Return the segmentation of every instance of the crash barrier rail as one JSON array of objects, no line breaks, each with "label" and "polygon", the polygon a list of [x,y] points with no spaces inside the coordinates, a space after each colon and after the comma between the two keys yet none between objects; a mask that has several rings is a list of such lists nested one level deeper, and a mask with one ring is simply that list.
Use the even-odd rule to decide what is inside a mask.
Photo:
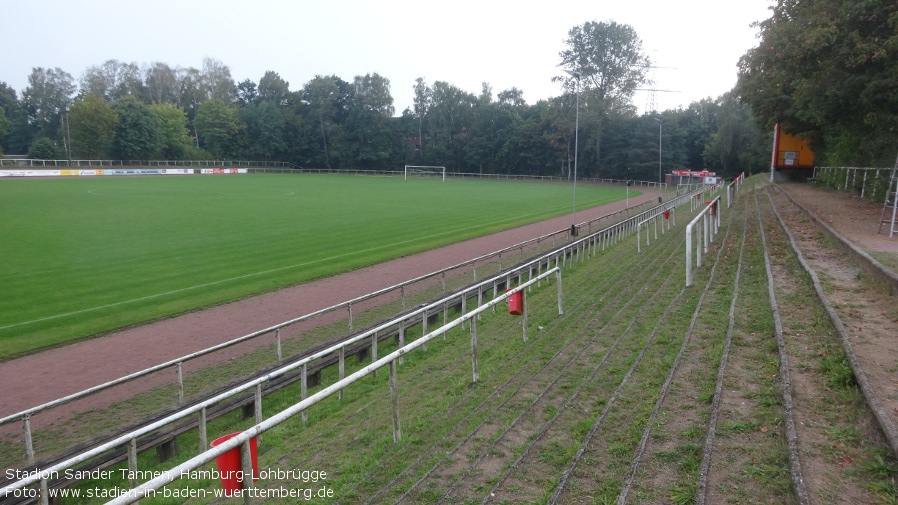
[{"label": "crash barrier rail", "polygon": [[[498,261],[498,270],[502,270],[509,262],[509,256],[519,257],[522,262],[527,249],[536,249],[535,256],[542,252],[545,243],[551,241],[551,249],[556,247],[560,238],[566,241],[572,239],[569,228],[550,233],[403,282],[395,285],[312,312],[187,355],[182,356],[43,404],[0,418],[0,426],[21,420],[23,426],[27,461],[30,466],[36,462],[31,425],[31,417],[41,412],[73,402],[116,386],[136,380],[166,369],[174,369],[178,390],[178,403],[184,403],[184,365],[191,361],[245,342],[265,336],[274,336],[277,363],[283,361],[281,332],[292,326],[341,310],[346,310],[349,330],[354,332],[355,322],[354,307],[382,296],[390,296],[398,292],[402,306],[406,306],[407,292],[434,280],[439,280],[443,293],[447,291],[447,276],[470,268],[474,281],[478,281],[478,266],[487,266]],[[631,215],[653,207],[654,202],[644,202],[636,206],[618,211],[576,225],[578,230],[585,228],[590,232],[604,224],[608,228],[614,228],[607,223],[624,222],[632,219]],[[669,204],[683,198],[683,190],[665,196]]]},{"label": "crash barrier rail", "polygon": [[687,225],[686,232],[686,287],[692,286],[692,242],[693,230],[698,222],[702,221],[702,226],[698,227],[698,231],[696,235],[696,268],[701,267],[702,263],[702,252],[707,253],[710,244],[718,232],[721,220],[720,196],[716,196],[713,200],[707,202],[703,210]]},{"label": "crash barrier rail", "polygon": [[[200,464],[211,461],[236,445],[230,441],[207,450],[206,412],[208,408],[235,395],[255,389],[255,425],[250,431],[262,425],[262,385],[297,369],[301,370],[301,401],[289,409],[290,415],[279,414],[269,419],[268,427],[258,431],[249,438],[254,437],[301,412],[303,421],[306,422],[306,409],[337,392],[342,401],[345,387],[387,365],[390,369],[391,393],[396,380],[395,362],[402,364],[404,355],[414,349],[422,346],[426,349],[427,342],[457,326],[464,328],[464,323],[470,320],[473,380],[479,380],[479,367],[477,361],[476,316],[510,297],[520,293],[523,312],[522,326],[523,338],[527,340],[527,330],[525,290],[552,275],[556,278],[558,315],[563,314],[561,270],[557,265],[533,277],[530,264],[531,279],[483,304],[481,299],[484,288],[492,285],[493,293],[497,294],[496,285],[503,280],[506,287],[515,273],[507,272],[471,286],[461,293],[457,293],[418,308],[296,362],[279,368],[266,375],[244,383],[229,390],[108,441],[76,456],[34,472],[28,472],[27,476],[3,488],[3,497],[21,495],[27,486],[39,483],[41,504],[49,503],[49,488],[51,479],[78,465],[119,447],[127,446],[129,475],[137,476],[137,439],[193,415],[199,415],[199,456],[193,460],[208,455]],[[334,354],[339,353],[339,380],[334,384],[307,398],[307,368],[311,362]],[[368,338],[372,339],[372,364],[346,377],[344,371],[345,349],[352,344]],[[377,359],[376,345],[378,333],[398,327],[400,349],[381,359]],[[475,289],[478,294],[478,307],[467,314],[462,307],[462,316],[451,322],[446,321],[446,306],[460,297],[464,302]],[[409,344],[403,343],[406,321],[419,318],[423,321],[422,337]],[[444,325],[432,332],[427,332],[427,317],[435,310],[443,310]],[[398,410],[395,394],[391,394],[393,398],[394,442],[400,438]],[[130,485],[134,488],[136,481],[132,478]]]},{"label": "crash barrier rail", "polygon": [[[493,277],[491,281],[485,281],[486,283],[495,282],[504,276],[506,280],[506,287],[509,280],[516,275],[520,276],[524,275],[523,272],[529,273],[530,278],[538,283],[543,275],[541,271],[543,264],[548,266],[553,259],[557,269],[561,260],[563,266],[580,260],[581,254],[585,255],[591,252],[594,254],[598,252],[599,245],[603,249],[619,241],[633,233],[633,230],[638,222],[645,219],[647,215],[658,211],[659,206],[647,210],[639,213],[629,218],[600,230],[588,236],[572,242],[531,261],[520,264],[516,268],[502,274]],[[307,381],[306,372],[309,360],[316,359],[328,354],[332,355],[335,352],[339,352],[351,343],[347,341],[320,353],[316,353],[314,358],[310,357],[306,360],[301,360],[290,365],[290,370],[294,369],[298,367],[302,367],[302,394],[304,397],[307,387]],[[352,343],[370,337],[372,338],[372,359],[376,359],[376,351],[377,333],[392,325],[385,322],[386,326],[382,326],[372,330],[375,333],[368,332],[351,339]],[[687,201],[691,201],[696,196],[700,197],[705,188],[690,193],[674,196],[668,200],[667,206],[677,206],[682,205]],[[460,299],[463,314],[466,311],[465,303],[469,297],[468,295],[472,289],[478,289],[478,306],[480,306],[482,293],[482,283],[459,293],[450,296],[449,299]],[[205,407],[201,407],[206,403],[202,402],[183,411],[190,413],[194,413],[196,408],[200,408],[202,413],[200,415],[200,426],[204,425],[205,421]],[[54,468],[59,465],[64,465],[68,463],[75,464],[79,462],[85,461],[90,458],[83,454],[51,467]],[[238,340],[242,341],[253,336],[257,336],[264,333],[269,333],[273,330],[270,328],[228,343],[222,344],[215,348],[220,348]],[[417,311],[414,311],[410,314],[420,314],[422,310],[424,311],[424,316],[421,321],[424,326],[422,333],[426,333],[427,316],[430,309],[426,308]],[[30,431],[28,419],[29,415],[25,415],[24,421],[27,438],[26,439],[26,445],[30,445]],[[129,461],[136,460],[136,454],[132,457],[131,452],[136,453],[136,442],[129,441]],[[256,397],[261,396],[261,383],[251,382],[249,387],[256,386]],[[257,417],[261,417],[261,401],[257,397],[256,406]],[[108,450],[113,442],[109,442],[98,447],[104,450]],[[23,481],[18,481],[10,486],[27,486],[29,483],[19,484]],[[401,339],[403,328],[403,324],[399,321],[398,325]],[[181,380],[180,367],[180,363],[178,364],[179,375],[178,373],[179,382]],[[153,430],[158,428],[157,423],[151,424]],[[410,315],[405,315],[400,321],[407,320]],[[225,396],[234,395],[235,391],[228,392]],[[627,209],[624,211],[620,211],[615,214],[622,212],[630,212],[634,209]],[[534,268],[537,272],[537,278],[533,277]],[[523,323],[525,333],[526,331],[526,318]],[[15,415],[3,420],[16,419]],[[153,370],[158,370],[163,366],[153,367]],[[493,289],[494,295],[496,291],[496,287],[494,283]],[[445,302],[436,302],[436,305],[447,303]],[[172,361],[166,364],[166,366],[171,366]],[[113,382],[121,383],[122,379]],[[16,489],[18,488],[9,487],[5,489]],[[274,377],[270,373],[267,377]],[[280,354],[280,346],[278,346],[278,351]],[[341,357],[341,369],[342,367],[342,355]],[[29,455],[33,459],[33,453]],[[180,420],[183,416],[176,418]],[[37,481],[32,480],[31,484]],[[433,303],[427,307],[432,307]],[[349,309],[351,316],[351,306]],[[394,322],[393,326],[398,324]],[[42,496],[46,496],[45,492]],[[202,433],[203,428],[200,428]],[[515,247],[509,249],[515,249]]]}]

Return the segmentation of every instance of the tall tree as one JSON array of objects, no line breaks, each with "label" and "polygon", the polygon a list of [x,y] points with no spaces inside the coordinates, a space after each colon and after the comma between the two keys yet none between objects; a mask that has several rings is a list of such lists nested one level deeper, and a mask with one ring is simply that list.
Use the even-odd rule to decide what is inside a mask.
[{"label": "tall tree", "polygon": [[199,139],[196,133],[195,120],[197,112],[201,103],[205,102],[205,96],[203,91],[202,76],[201,72],[194,67],[178,68],[179,96],[178,106],[186,112],[188,120],[188,127],[192,131],[195,142],[198,148]]},{"label": "tall tree", "polygon": [[73,157],[81,159],[107,159],[111,156],[118,120],[118,116],[111,106],[102,99],[92,94],[83,96],[74,102],[68,115],[69,126],[73,153]]},{"label": "tall tree", "polygon": [[231,76],[230,68],[218,60],[207,57],[203,59],[202,72],[202,83],[206,98],[218,100],[226,104],[230,104],[234,102],[236,98],[236,86]]},{"label": "tall tree", "polygon": [[31,130],[28,125],[21,108],[16,91],[4,82],[0,82],[0,108],[4,109],[5,116],[8,121],[8,129],[7,134],[0,135],[0,147],[7,153],[25,153],[29,144],[31,143]]},{"label": "tall tree", "polygon": [[244,107],[258,103],[259,97],[257,86],[251,79],[246,79],[237,84],[237,102],[239,106]]},{"label": "tall tree", "polygon": [[436,81],[433,86],[432,93],[432,101],[429,112],[431,127],[430,132],[433,138],[432,147],[437,153],[432,153],[443,157],[446,161],[446,165],[459,170],[463,165],[463,152],[468,141],[468,130],[473,122],[473,108],[477,101],[477,97],[445,81]]},{"label": "tall tree", "polygon": [[115,101],[128,96],[136,98],[142,101],[146,98],[146,91],[140,69],[136,63],[125,63],[114,59],[105,61],[102,65],[88,67],[83,73],[80,80],[81,94],[91,94],[109,101]]},{"label": "tall tree", "polygon": [[272,160],[286,151],[285,132],[285,122],[284,117],[278,107],[272,101],[265,100],[256,105],[248,105],[240,110],[240,117],[246,125],[248,148],[248,153],[253,159]]},{"label": "tall tree", "polygon": [[[1,105],[0,108],[0,139],[4,138],[8,135],[9,131],[10,122],[6,117],[5,111]],[[0,145],[0,156],[4,155],[3,154],[3,147],[1,142]]]},{"label": "tall tree", "polygon": [[744,103],[733,93],[727,93],[718,98],[717,123],[718,127],[709,140],[703,154],[707,164],[724,176],[734,176],[744,171],[752,174],[760,169],[756,160],[769,154],[769,144],[766,136],[761,134],[750,107]]},{"label": "tall tree", "polygon": [[146,92],[151,103],[161,104],[164,103],[177,104],[179,99],[180,87],[177,70],[170,67],[167,63],[155,62],[146,68],[144,71],[146,87]]},{"label": "tall tree", "polygon": [[501,104],[510,105],[520,107],[527,104],[523,98],[523,93],[524,92],[515,87],[500,92],[497,96],[498,102]]},{"label": "tall tree", "polygon": [[414,91],[414,116],[417,120],[418,126],[418,135],[417,140],[419,157],[425,156],[425,125],[432,102],[432,97],[433,91],[427,84],[424,77],[420,77],[415,80]]},{"label": "tall tree", "polygon": [[269,101],[273,104],[279,106],[286,105],[287,101],[290,96],[289,83],[284,80],[274,71],[267,71],[260,80],[258,87],[258,97],[260,101]]},{"label": "tall tree", "polygon": [[157,117],[148,108],[136,98],[131,96],[122,98],[111,106],[118,116],[119,120],[116,126],[116,134],[113,144],[116,157],[123,160],[141,160],[158,159],[162,146],[162,135],[161,126]]},{"label": "tall tree", "polygon": [[366,168],[377,168],[383,166],[392,155],[393,144],[390,125],[394,111],[393,99],[390,93],[390,81],[375,73],[355,77],[352,84],[347,121],[347,138],[352,138],[356,141],[348,143],[349,155],[356,165]]},{"label": "tall tree", "polygon": [[164,159],[183,159],[191,146],[191,141],[187,127],[187,118],[185,112],[173,103],[150,104],[149,109],[156,117],[159,123],[161,140],[160,156]]},{"label": "tall tree", "polygon": [[874,161],[880,146],[893,145],[880,151],[878,163],[891,163],[898,134],[893,125],[898,121],[898,70],[894,63],[898,58],[898,5],[892,0],[839,1],[825,0],[806,2],[779,0],[772,9],[772,16],[758,25],[760,44],[746,53],[739,62],[738,93],[750,104],[755,115],[768,130],[778,121],[785,130],[811,140],[816,153],[821,154],[829,138],[836,144],[849,137],[853,159],[845,162]]},{"label": "tall tree", "polygon": [[595,169],[598,170],[598,161],[601,157],[601,142],[606,115],[615,106],[628,103],[639,86],[645,82],[649,59],[643,53],[641,40],[631,26],[613,21],[603,22],[592,21],[571,29],[565,42],[567,48],[559,53],[561,60],[560,66],[575,75],[566,75],[555,78],[564,84],[565,89],[575,91],[580,86],[582,104],[588,112],[584,116],[593,120],[595,132]]},{"label": "tall tree", "polygon": [[62,115],[69,104],[76,88],[74,81],[71,75],[59,68],[47,69],[36,67],[29,76],[29,86],[23,90],[21,103],[30,124],[42,135],[56,137],[60,129]]},{"label": "tall tree", "polygon": [[240,152],[240,136],[245,129],[245,125],[241,121],[235,108],[218,99],[211,99],[202,103],[199,108],[196,119],[196,130],[199,137],[201,146],[218,158],[237,156]]},{"label": "tall tree", "polygon": [[330,169],[334,154],[333,144],[338,132],[338,126],[345,111],[345,101],[344,90],[348,88],[348,83],[336,76],[322,76],[318,75],[304,86],[303,93],[304,100],[309,104],[318,126],[324,165]]}]

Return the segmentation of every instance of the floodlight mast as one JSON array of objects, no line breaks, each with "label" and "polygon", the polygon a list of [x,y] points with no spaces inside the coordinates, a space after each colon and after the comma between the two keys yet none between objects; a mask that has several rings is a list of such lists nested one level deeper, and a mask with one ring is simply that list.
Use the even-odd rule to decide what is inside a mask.
[{"label": "floodlight mast", "polygon": [[573,204],[572,219],[571,236],[577,236],[576,223],[576,186],[577,174],[578,152],[579,111],[580,79],[582,75],[578,72],[565,69],[564,71],[573,77],[577,80],[576,95],[577,96],[575,122],[575,152],[574,161],[573,184]]},{"label": "floodlight mast", "polygon": [[652,118],[659,123],[659,188],[663,181],[662,176],[662,120],[659,118]]}]

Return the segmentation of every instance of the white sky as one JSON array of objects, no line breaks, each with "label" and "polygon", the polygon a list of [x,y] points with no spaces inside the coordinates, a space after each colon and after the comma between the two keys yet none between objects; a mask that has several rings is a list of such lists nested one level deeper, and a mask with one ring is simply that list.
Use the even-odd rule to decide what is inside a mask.
[{"label": "white sky", "polygon": [[[227,0],[0,0],[0,18],[8,33],[0,54],[0,79],[21,93],[33,67],[61,67],[78,81],[86,68],[112,59],[144,65],[159,61],[174,66],[201,68],[203,57],[213,57],[228,66],[236,83],[248,78],[257,83],[267,70],[274,70],[296,91],[316,75],[334,74],[351,83],[354,76],[375,72],[389,79],[397,115],[412,104],[414,79],[424,77],[429,85],[441,80],[478,95],[485,80],[492,86],[494,98],[500,91],[516,86],[529,104],[560,94],[560,87],[550,79],[560,74],[558,54],[570,28],[591,21],[614,21],[634,27],[647,54],[661,68],[654,70],[656,88],[678,92],[655,94],[659,111],[727,93],[735,85],[737,59],[757,44],[754,22],[769,18],[771,0],[557,0],[548,2],[495,0],[414,1],[408,0],[316,0],[257,0],[238,2]],[[641,111],[647,106],[648,92],[638,92],[633,102]]]}]

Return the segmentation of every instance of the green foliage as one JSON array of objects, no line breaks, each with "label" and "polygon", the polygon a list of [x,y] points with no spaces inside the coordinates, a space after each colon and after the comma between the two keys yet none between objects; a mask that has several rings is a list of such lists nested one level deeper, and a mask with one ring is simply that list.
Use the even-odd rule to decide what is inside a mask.
[{"label": "green foliage", "polygon": [[70,99],[76,88],[74,81],[71,75],[59,68],[47,69],[39,67],[33,69],[29,79],[29,86],[22,91],[22,107],[27,117],[28,122],[39,132],[46,136],[52,137],[57,135],[60,129],[61,117],[69,103]]},{"label": "green foliage", "polygon": [[289,83],[285,81],[275,72],[271,71],[267,71],[264,76],[260,79],[258,87],[258,101],[269,101],[276,105],[286,105],[290,96]]},{"label": "green foliage", "polygon": [[0,135],[0,147],[9,153],[26,153],[28,145],[32,142],[33,130],[28,124],[23,112],[15,90],[10,87],[4,82],[0,82],[0,106],[4,111],[5,116],[8,121],[8,132],[4,135]]},{"label": "green foliage", "polygon": [[356,77],[352,84],[348,105],[349,109],[346,121],[347,138],[354,138],[356,142],[349,142],[347,146],[347,156],[359,167],[372,169],[387,165],[392,156],[394,144],[390,122],[394,112],[393,99],[390,93],[390,81],[376,73]]},{"label": "green foliage", "polygon": [[619,24],[613,20],[606,22],[591,21],[571,29],[565,42],[567,48],[560,53],[561,64],[566,70],[576,73],[580,77],[566,76],[562,78],[572,89],[575,81],[579,81],[585,94],[593,94],[601,102],[623,98],[630,99],[638,86],[645,82],[645,75],[650,62],[647,56],[642,53],[642,42],[631,25]]},{"label": "green foliage", "polygon": [[257,105],[248,105],[240,110],[240,118],[246,125],[248,152],[253,159],[269,160],[281,158],[287,147],[285,136],[286,123],[281,112],[274,102],[266,99]]},{"label": "green foliage", "polygon": [[194,160],[213,160],[216,158],[211,153],[201,148],[196,147],[192,144],[188,144],[185,149],[185,159]]},{"label": "green foliage", "polygon": [[[9,131],[9,125],[10,125],[9,121],[6,117],[4,108],[0,105],[0,139],[5,138]],[[0,156],[3,152],[2,148],[2,144],[0,144]]]},{"label": "green foliage", "polygon": [[339,160],[342,141],[338,125],[344,114],[349,84],[336,76],[317,76],[304,86],[303,98],[309,105],[310,118],[316,125],[316,135],[318,139],[318,148],[312,159],[331,169],[334,156]]},{"label": "green foliage", "polygon": [[148,107],[132,97],[127,97],[113,104],[112,108],[118,116],[119,120],[116,126],[116,134],[113,144],[114,152],[119,159],[128,160],[143,160],[156,159],[163,146],[162,128],[159,119]]},{"label": "green foliage", "polygon": [[[495,93],[486,81],[477,96],[445,80],[428,84],[423,76],[414,81],[414,105],[397,118],[389,79],[376,73],[358,75],[348,82],[335,75],[318,75],[294,91],[278,73],[269,69],[257,83],[247,79],[235,86],[228,66],[206,57],[201,68],[173,68],[159,61],[140,70],[137,64],[110,60],[87,69],[80,80],[79,112],[71,118],[76,157],[139,159],[256,159],[285,161],[311,168],[394,170],[404,164],[443,165],[451,171],[571,177],[577,164],[578,178],[630,178],[657,181],[660,156],[662,171],[709,168],[730,175],[765,165],[754,146],[770,146],[764,134],[749,135],[750,128],[738,122],[753,120],[743,114],[733,114],[729,123],[717,120],[724,108],[713,100],[662,113],[663,132],[658,132],[657,112],[639,116],[630,101],[637,86],[643,83],[648,62],[636,33],[629,25],[592,21],[571,29],[560,57],[565,68],[579,71],[580,81],[564,76],[561,96],[527,105],[524,90],[513,87]],[[59,69],[36,69],[20,107],[15,92],[0,82],[0,102],[10,123],[8,136],[0,136],[0,143],[8,152],[23,152],[36,136],[63,139],[62,116],[73,89],[72,78]],[[108,106],[119,116],[112,147],[107,143],[110,120]],[[716,132],[716,142],[706,158],[701,155]],[[729,132],[718,132],[718,124],[733,126]],[[92,124],[88,111],[101,119]]]},{"label": "green foliage", "polygon": [[590,104],[581,113],[581,124],[591,124],[593,128],[591,138],[585,135],[581,136],[582,145],[594,146],[592,153],[592,164],[585,167],[584,173],[598,174],[602,152],[602,145],[607,114],[613,111],[620,112],[631,99],[637,88],[645,82],[645,75],[650,65],[649,58],[642,53],[642,42],[632,26],[611,21],[605,22],[591,21],[571,29],[565,42],[567,47],[559,53],[561,65],[568,74],[557,78],[569,92],[581,94],[583,104]]},{"label": "green foliage", "polygon": [[65,159],[65,150],[54,141],[47,137],[40,137],[33,141],[27,153],[29,158],[54,160]]},{"label": "green foliage", "polygon": [[240,140],[240,136],[245,129],[245,125],[238,116],[237,110],[218,99],[212,99],[204,102],[199,108],[196,119],[196,132],[202,147],[210,152],[217,158],[222,158],[236,155],[240,151],[236,148]]},{"label": "green foliage", "polygon": [[191,141],[187,127],[187,117],[183,110],[173,104],[165,103],[163,104],[154,104],[149,106],[150,111],[154,114],[158,121],[160,127],[161,141],[161,157],[164,159],[182,159],[186,157],[187,149],[191,146]]},{"label": "green foliage", "polygon": [[731,92],[716,101],[716,119],[718,126],[702,153],[709,166],[728,176],[738,175],[742,170],[750,174],[763,171],[768,160],[770,143],[760,131],[749,106],[736,98]]},{"label": "green foliage", "polygon": [[820,162],[844,162],[855,166],[859,164],[891,165],[898,134],[893,125],[898,121],[898,72],[894,64],[898,57],[898,7],[892,0],[872,0],[861,2],[845,2],[834,0],[807,2],[779,0],[774,7],[772,17],[760,23],[760,44],[740,59],[738,90],[767,129],[772,129],[773,123],[780,122],[786,131],[810,139]]},{"label": "green foliage", "polygon": [[111,155],[116,134],[116,126],[119,120],[116,113],[109,104],[94,95],[88,94],[75,101],[68,115],[69,127],[69,133],[72,143],[73,157],[80,159],[108,159]]}]

